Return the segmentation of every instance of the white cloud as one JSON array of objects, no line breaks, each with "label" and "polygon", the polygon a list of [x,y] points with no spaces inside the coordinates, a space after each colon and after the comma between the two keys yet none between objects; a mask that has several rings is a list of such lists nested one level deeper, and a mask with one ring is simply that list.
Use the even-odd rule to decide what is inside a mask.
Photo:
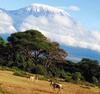
[{"label": "white cloud", "polygon": [[11,17],[6,13],[1,10],[0,11],[0,34],[4,34],[8,32],[8,33],[12,34],[10,33],[16,32],[16,30],[13,25],[13,21]]},{"label": "white cloud", "polygon": [[80,11],[80,8],[79,7],[75,5],[72,5],[68,7],[68,10],[71,11]]},{"label": "white cloud", "polygon": [[69,17],[71,16],[65,17],[56,15],[52,18],[51,18],[41,17],[43,16],[36,18],[38,17],[31,16],[27,17],[22,24],[20,28],[22,31],[25,30],[29,29],[31,28],[40,30],[44,35],[53,41],[56,41],[60,43],[61,44],[68,45],[73,47],[77,47],[89,49],[93,50],[98,51],[100,52],[100,32],[94,31],[89,31],[87,30],[79,24],[74,21]]}]

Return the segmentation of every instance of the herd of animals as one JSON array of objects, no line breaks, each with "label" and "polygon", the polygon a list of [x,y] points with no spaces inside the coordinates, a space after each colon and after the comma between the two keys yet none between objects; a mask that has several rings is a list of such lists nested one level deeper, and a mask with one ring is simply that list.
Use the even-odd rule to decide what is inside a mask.
[{"label": "herd of animals", "polygon": [[[57,82],[53,82],[53,80],[48,79],[48,80],[50,83],[50,85],[54,91],[57,89],[59,94],[60,90],[61,92],[61,88],[62,90],[63,88],[62,84],[61,84]],[[37,81],[38,80],[38,76],[30,76],[28,79],[32,81]]]}]

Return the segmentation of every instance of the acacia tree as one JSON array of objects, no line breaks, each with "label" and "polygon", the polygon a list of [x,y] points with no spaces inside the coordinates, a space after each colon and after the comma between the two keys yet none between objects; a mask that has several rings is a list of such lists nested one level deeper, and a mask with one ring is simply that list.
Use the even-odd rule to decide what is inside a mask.
[{"label": "acacia tree", "polygon": [[65,58],[67,55],[67,54],[63,49],[59,48],[59,44],[55,42],[52,42],[53,48],[52,46],[52,50],[50,50],[47,54],[46,59],[45,66],[48,67],[52,64],[55,63],[64,63],[65,62]]},{"label": "acacia tree", "polygon": [[67,54],[63,49],[59,48],[59,44],[55,42],[51,42],[43,35],[38,31],[36,30],[28,30],[24,32],[20,32],[12,34],[10,37],[8,37],[9,44],[13,47],[13,52],[23,54],[25,57],[25,61],[29,59],[31,59],[33,63],[37,64],[39,63],[43,63],[46,67],[50,65],[52,62],[57,61],[57,62],[60,61],[64,60],[64,59],[67,55]]}]

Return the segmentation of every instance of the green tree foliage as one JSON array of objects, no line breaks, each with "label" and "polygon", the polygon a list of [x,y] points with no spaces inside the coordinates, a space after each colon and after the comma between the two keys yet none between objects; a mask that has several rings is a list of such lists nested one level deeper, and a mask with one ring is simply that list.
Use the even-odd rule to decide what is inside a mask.
[{"label": "green tree foliage", "polygon": [[7,53],[8,53],[6,45],[7,43],[1,36],[0,38],[0,65],[6,65],[5,62],[6,64],[5,60],[7,59]]},{"label": "green tree foliage", "polygon": [[80,72],[76,72],[72,74],[72,79],[78,82],[79,81],[81,80],[82,76]]},{"label": "green tree foliage", "polygon": [[94,75],[92,78],[92,81],[94,84],[98,84],[98,80]]},{"label": "green tree foliage", "polygon": [[70,72],[66,72],[65,81],[67,82],[71,82],[72,80],[72,74]]},{"label": "green tree foliage", "polygon": [[[16,56],[16,52],[20,54],[21,55],[22,53],[25,57],[25,61],[29,59],[31,59],[33,63],[37,64],[39,63],[43,63],[46,67],[50,65],[52,62],[60,60],[64,60],[64,58],[65,58],[67,54],[66,53],[63,49],[59,48],[59,45],[58,44],[54,42],[49,42],[51,41],[47,40],[47,38],[38,31],[34,30],[29,30],[25,32],[19,32],[11,35],[8,39],[9,42],[12,47],[13,51],[13,54],[14,52]],[[16,60],[15,57],[14,60]]]},{"label": "green tree foliage", "polygon": [[[34,73],[44,74],[44,75],[49,73],[50,71],[51,75],[60,76],[61,74],[62,73],[63,76],[64,72],[59,72],[61,71],[55,65],[55,63],[61,63],[65,62],[65,58],[67,55],[67,54],[63,49],[59,48],[59,44],[58,43],[49,41],[47,38],[38,31],[36,30],[27,30],[29,31],[15,33],[8,37],[8,43],[6,45],[2,45],[4,44],[4,41],[1,37],[1,42],[2,46],[0,46],[0,65],[4,66],[13,67],[15,67],[14,66],[26,71]],[[50,70],[49,72],[48,70],[48,66]],[[55,71],[52,70],[54,69]]]},{"label": "green tree foliage", "polygon": [[2,45],[6,44],[6,42],[1,36],[0,38],[0,45]]},{"label": "green tree foliage", "polygon": [[37,74],[46,75],[47,73],[47,72],[46,68],[42,65],[39,64],[35,66],[34,69],[34,73]]},{"label": "green tree foliage", "polygon": [[80,61],[79,66],[80,70],[86,81],[93,82],[92,78],[93,76],[97,78],[98,80],[100,76],[100,67],[98,61],[85,58],[84,58]]}]

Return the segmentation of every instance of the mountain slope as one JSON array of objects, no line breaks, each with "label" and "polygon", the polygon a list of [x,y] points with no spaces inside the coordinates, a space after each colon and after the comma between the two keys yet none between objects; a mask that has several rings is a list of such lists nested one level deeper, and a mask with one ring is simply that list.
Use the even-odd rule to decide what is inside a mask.
[{"label": "mountain slope", "polygon": [[100,32],[90,32],[85,29],[78,23],[65,11],[61,9],[56,8],[51,6],[40,4],[32,4],[32,5],[16,10],[9,10],[11,11],[0,9],[0,35],[4,36],[18,31],[23,31],[29,29],[36,29],[40,30],[43,34],[53,41],[57,41],[58,42],[62,45],[68,46],[81,48],[88,49],[100,52],[100,40],[99,35],[100,37]]}]

